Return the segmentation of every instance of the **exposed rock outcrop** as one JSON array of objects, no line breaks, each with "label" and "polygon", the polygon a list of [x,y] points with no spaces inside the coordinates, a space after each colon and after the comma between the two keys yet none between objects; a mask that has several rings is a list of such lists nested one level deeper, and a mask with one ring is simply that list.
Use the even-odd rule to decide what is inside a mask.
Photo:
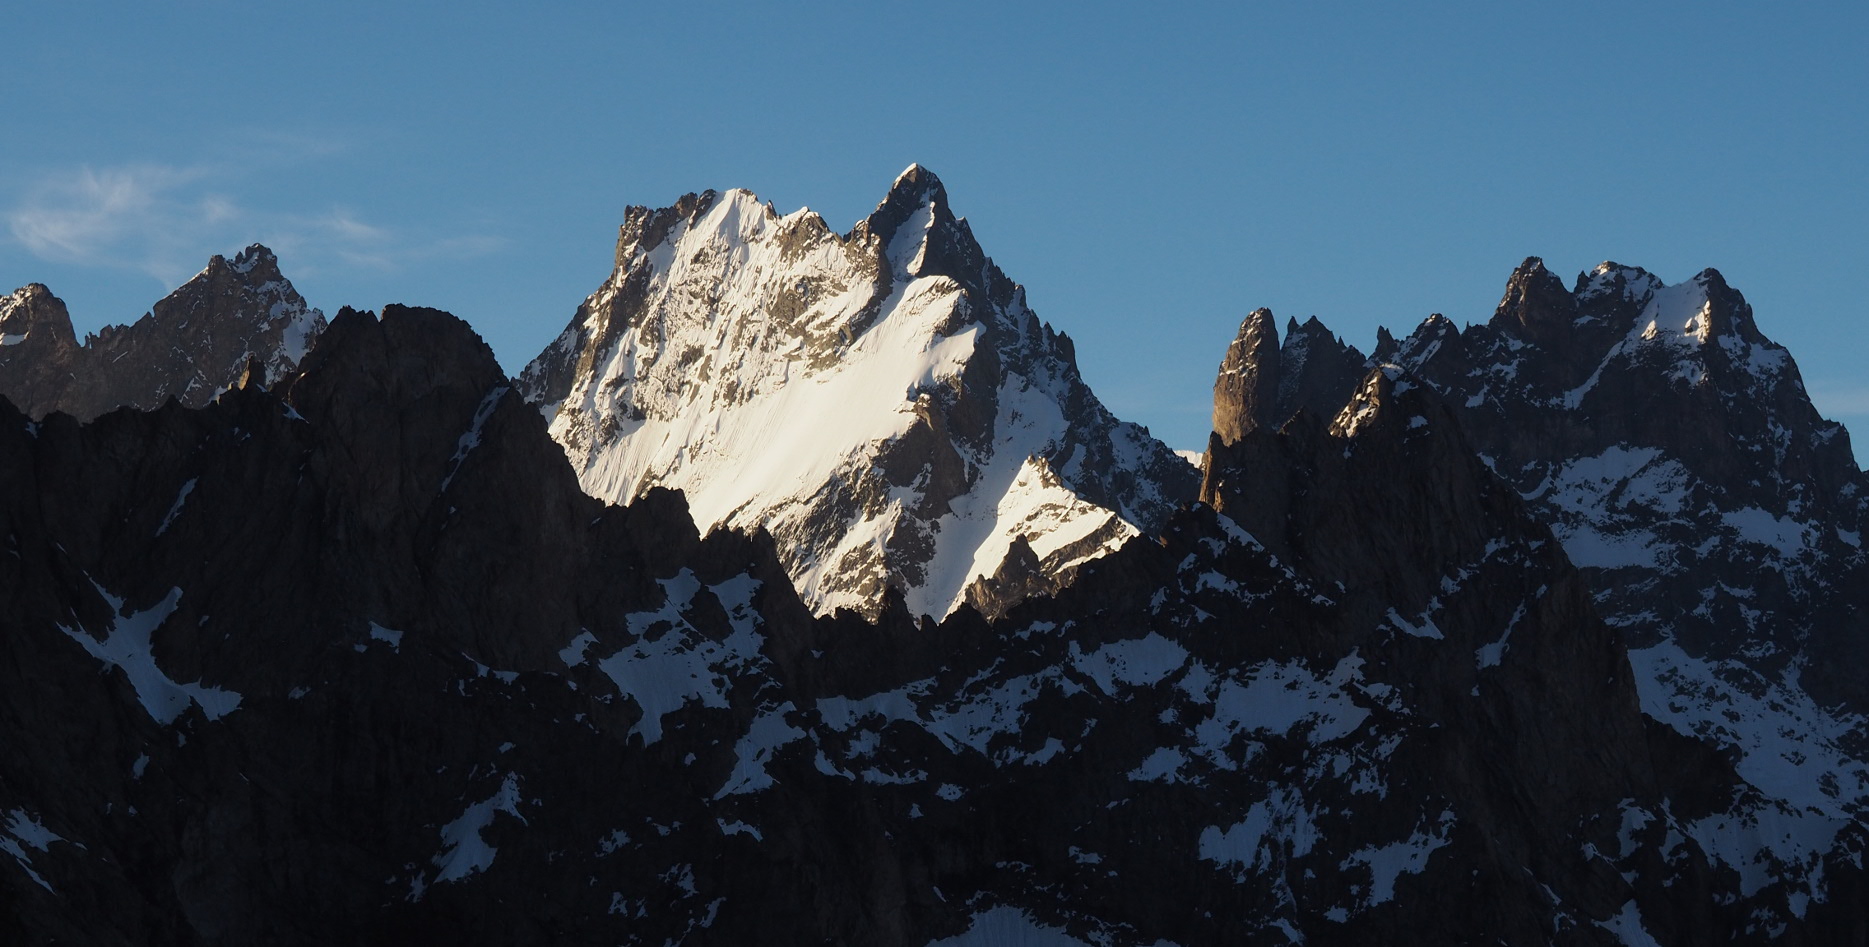
[{"label": "exposed rock outcrop", "polygon": [[85,421],[122,406],[151,411],[172,398],[186,406],[199,406],[240,383],[251,361],[257,360],[269,385],[295,369],[325,325],[322,313],[310,307],[280,272],[274,253],[256,243],[230,261],[216,255],[202,272],[153,306],[150,312],[129,326],[110,326],[77,344],[66,307],[43,286],[35,283],[0,301],[0,334],[13,341],[0,348],[0,393],[35,419],[57,410]]}]

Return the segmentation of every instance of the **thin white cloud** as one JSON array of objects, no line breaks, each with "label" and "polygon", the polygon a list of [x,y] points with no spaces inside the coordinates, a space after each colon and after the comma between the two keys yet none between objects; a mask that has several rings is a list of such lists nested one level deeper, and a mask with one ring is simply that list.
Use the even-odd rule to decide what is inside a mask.
[{"label": "thin white cloud", "polygon": [[172,278],[176,267],[165,250],[175,245],[194,245],[213,228],[240,216],[228,198],[194,188],[204,176],[200,170],[156,165],[137,165],[99,170],[84,167],[42,179],[6,217],[10,234],[33,254],[51,261],[134,268],[160,279]]},{"label": "thin white cloud", "polygon": [[370,222],[352,210],[336,208],[310,213],[264,211],[225,191],[252,175],[218,171],[216,167],[143,164],[103,168],[81,167],[47,174],[31,184],[4,217],[11,238],[37,257],[50,261],[140,271],[169,288],[195,272],[208,255],[262,241],[287,258],[296,272],[335,266],[360,266],[389,271],[424,262],[480,256],[498,249],[505,241],[491,234],[432,235]]}]

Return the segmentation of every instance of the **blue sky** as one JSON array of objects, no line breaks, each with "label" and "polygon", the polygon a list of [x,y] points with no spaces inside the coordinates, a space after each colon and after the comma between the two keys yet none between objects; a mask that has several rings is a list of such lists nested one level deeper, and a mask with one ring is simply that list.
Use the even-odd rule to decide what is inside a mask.
[{"label": "blue sky", "polygon": [[0,105],[13,139],[0,158],[0,283],[44,282],[69,302],[81,331],[132,319],[216,254],[267,241],[302,292],[324,310],[398,302],[444,307],[472,321],[515,373],[605,277],[626,204],[666,205],[686,191],[747,187],[785,211],[809,205],[839,229],[858,221],[911,161],[936,170],[983,243],[1046,320],[1073,336],[1086,378],[1115,412],[1186,448],[1204,444],[1213,371],[1244,314],[1258,305],[1298,319],[1314,314],[1366,351],[1380,323],[1404,332],[1432,311],[1465,323],[1487,319],[1513,265],[1534,254],[1566,277],[1605,259],[1643,266],[1674,283],[1714,265],[1750,298],[1766,333],[1791,347],[1822,410],[1869,437],[1869,334],[1861,285],[1869,232],[1869,13],[1860,5],[1190,3],[1170,10],[1119,4],[662,4],[102,3],[79,1],[11,9]]}]

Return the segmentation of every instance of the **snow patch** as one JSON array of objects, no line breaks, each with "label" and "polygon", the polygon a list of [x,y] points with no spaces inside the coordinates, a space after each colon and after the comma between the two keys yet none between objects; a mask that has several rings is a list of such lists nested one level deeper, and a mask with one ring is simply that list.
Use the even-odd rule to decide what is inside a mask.
[{"label": "snow patch", "polygon": [[[622,692],[636,702],[644,714],[631,733],[641,733],[647,745],[662,738],[662,718],[695,700],[705,707],[725,709],[733,672],[759,662],[762,639],[749,603],[758,582],[744,578],[721,584],[713,589],[729,608],[734,630],[723,640],[715,641],[694,628],[683,615],[702,585],[690,570],[685,569],[674,578],[660,581],[665,593],[665,606],[659,610],[628,615],[627,624],[638,639],[596,664]],[[571,655],[583,663],[583,648]]]},{"label": "snow patch", "polygon": [[718,800],[733,795],[758,792],[772,786],[775,779],[766,771],[766,765],[779,748],[808,736],[805,732],[787,722],[786,715],[797,710],[789,700],[778,706],[761,712],[735,746],[736,766],[714,798]]},{"label": "snow patch", "polygon": [[518,812],[518,775],[509,773],[504,777],[498,790],[488,798],[470,805],[458,818],[443,826],[441,834],[445,849],[432,859],[432,863],[438,870],[434,883],[458,881],[489,869],[498,850],[486,842],[481,833],[492,824],[495,813],[505,813],[526,824],[527,820]]},{"label": "snow patch", "polygon": [[1241,734],[1287,734],[1304,725],[1309,741],[1315,745],[1342,738],[1356,731],[1372,713],[1355,702],[1349,686],[1361,680],[1362,660],[1354,655],[1342,659],[1327,676],[1319,677],[1300,663],[1283,664],[1269,661],[1214,683],[1212,673],[1186,675],[1182,683],[1196,701],[1211,702],[1211,715],[1194,727],[1195,748],[1215,765],[1231,768],[1234,764],[1227,756],[1227,747]]},{"label": "snow patch", "polygon": [[1633,898],[1625,903],[1618,914],[1604,921],[1592,922],[1598,927],[1615,935],[1625,947],[1660,947],[1659,942],[1645,930],[1638,906]]},{"label": "snow patch", "polygon": [[480,443],[483,428],[504,395],[511,389],[507,386],[499,385],[490,390],[478,405],[469,429],[459,437],[455,453],[451,456],[449,470],[441,483],[440,492],[446,491],[468,456]]},{"label": "snow patch", "polygon": [[1746,508],[1721,514],[1724,524],[1735,531],[1743,541],[1765,546],[1775,551],[1780,557],[1788,559],[1799,557],[1815,544],[1815,528],[1789,518],[1777,516],[1759,508]]},{"label": "snow patch", "polygon": [[1076,641],[1070,643],[1071,661],[1076,670],[1093,680],[1106,695],[1117,696],[1120,685],[1124,687],[1151,686],[1185,665],[1189,656],[1184,647],[1152,631],[1142,638],[1114,642],[1088,653],[1082,653]]},{"label": "snow patch", "polygon": [[369,637],[373,640],[385,642],[395,651],[399,652],[400,645],[404,632],[384,627],[372,621],[369,625]]},{"label": "snow patch", "polygon": [[1392,626],[1412,636],[1437,640],[1443,640],[1445,636],[1427,613],[1421,615],[1418,622],[1411,622],[1401,616],[1396,609],[1390,608],[1387,612],[1387,618]]},{"label": "snow patch", "polygon": [[1644,712],[1678,731],[1738,752],[1737,773],[1763,796],[1687,826],[1687,830],[1712,857],[1740,873],[1742,894],[1751,895],[1769,884],[1782,880],[1814,897],[1821,879],[1812,874],[1852,816],[1869,808],[1869,767],[1843,749],[1863,731],[1866,721],[1858,715],[1833,713],[1821,707],[1791,679],[1775,682],[1736,662],[1700,659],[1690,656],[1671,640],[1628,652]]},{"label": "snow patch", "polygon": [[1062,930],[1039,923],[1023,910],[1009,906],[999,906],[973,914],[969,929],[962,934],[929,942],[927,947],[1048,947],[1093,947],[1090,943],[1074,937]]},{"label": "snow patch", "polygon": [[46,827],[33,816],[23,809],[15,808],[8,812],[4,832],[0,837],[0,851],[12,857],[32,881],[50,893],[57,893],[51,884],[34,869],[27,848],[42,852],[48,851],[51,843],[67,841]]},{"label": "snow patch", "polygon": [[164,534],[182,509],[184,504],[196,486],[198,478],[191,478],[182,485],[174,502],[156,531],[155,535],[159,536]]},{"label": "snow patch", "polygon": [[1521,602],[1498,640],[1476,649],[1475,653],[1477,668],[1484,669],[1499,666],[1508,647],[1510,636],[1524,616],[1526,607]]},{"label": "snow patch", "polygon": [[152,634],[175,610],[182,596],[180,588],[173,588],[161,602],[141,612],[124,612],[123,601],[99,589],[117,614],[105,639],[100,642],[85,631],[59,626],[61,631],[85,648],[96,659],[125,673],[146,712],[159,724],[170,726],[193,702],[209,720],[216,720],[238,708],[242,696],[229,690],[205,686],[199,683],[183,684],[174,681],[158,667],[153,653]]},{"label": "snow patch", "polygon": [[1345,871],[1359,865],[1370,870],[1371,882],[1361,906],[1368,907],[1393,900],[1395,882],[1403,874],[1418,874],[1424,871],[1433,852],[1449,844],[1448,833],[1455,820],[1452,811],[1444,811],[1439,816],[1436,831],[1430,832],[1417,828],[1408,838],[1386,845],[1363,848],[1347,856],[1339,866]]},{"label": "snow patch", "polygon": [[1198,840],[1199,858],[1219,864],[1239,866],[1241,880],[1245,880],[1247,872],[1257,873],[1274,870],[1285,860],[1308,855],[1321,835],[1312,815],[1295,788],[1280,788],[1272,791],[1267,798],[1254,802],[1240,822],[1225,830],[1213,825],[1203,829]]}]

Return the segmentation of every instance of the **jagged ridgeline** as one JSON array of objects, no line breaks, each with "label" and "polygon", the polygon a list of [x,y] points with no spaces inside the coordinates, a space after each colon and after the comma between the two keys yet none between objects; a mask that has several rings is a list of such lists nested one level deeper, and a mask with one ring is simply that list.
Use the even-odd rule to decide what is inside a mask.
[{"label": "jagged ridgeline", "polygon": [[512,394],[486,346],[445,313],[391,307],[381,317],[342,311],[298,372],[268,390],[255,380],[202,408],[0,420],[6,633],[0,701],[14,750],[0,759],[0,809],[8,813],[4,922],[19,939],[83,942],[755,942],[921,944],[952,938],[1191,944],[1243,938],[1332,942],[1591,940],[1607,930],[1646,930],[1672,943],[1703,942],[1759,908],[1722,885],[1686,826],[1737,785],[1719,757],[1644,720],[1623,649],[1547,532],[1461,443],[1457,428],[1391,387],[1367,391],[1355,427],[1275,437],[1249,465],[1336,470],[1344,491],[1287,498],[1283,537],[1341,513],[1369,538],[1356,565],[1278,553],[1205,507],[1174,516],[1161,542],[1136,542],[1086,565],[1081,582],[988,624],[968,610],[930,627],[893,602],[873,625],[853,615],[816,620],[792,590],[769,539],[697,533],[678,495],[656,490],[624,508],[587,497],[537,411]]},{"label": "jagged ridgeline", "polygon": [[1268,310],[1250,315],[1222,365],[1203,497],[1276,549],[1329,562],[1368,542],[1333,532],[1346,524],[1325,521],[1282,538],[1276,527],[1288,492],[1351,489],[1326,468],[1291,477],[1292,464],[1255,462],[1268,431],[1351,430],[1366,422],[1366,397],[1378,387],[1424,397],[1465,432],[1478,459],[1550,527],[1589,585],[1596,611],[1625,638],[1645,714],[1728,755],[1743,781],[1741,791],[1713,815],[1683,825],[1746,896],[1773,904],[1745,926],[1753,934],[1778,931],[1816,902],[1860,901],[1862,883],[1829,873],[1837,858],[1860,862],[1869,810],[1869,751],[1864,725],[1869,699],[1862,672],[1869,647],[1869,561],[1861,547],[1869,485],[1856,466],[1846,431],[1814,410],[1791,355],[1761,332],[1745,299],[1713,269],[1673,286],[1640,269],[1608,262],[1580,275],[1569,290],[1534,257],[1514,271],[1492,320],[1462,329],[1437,313],[1400,342],[1383,330],[1368,359],[1316,322],[1289,323],[1282,344]]},{"label": "jagged ridgeline", "polygon": [[310,307],[280,272],[275,254],[264,246],[253,245],[230,261],[216,255],[202,272],[153,306],[148,314],[129,325],[110,326],[78,343],[66,306],[42,284],[33,283],[0,300],[0,392],[28,415],[38,417],[56,411],[86,420],[123,406],[152,411],[170,398],[197,408],[237,384],[250,367],[257,367],[271,384],[295,368],[325,324],[323,313]]},{"label": "jagged ridgeline", "polygon": [[986,257],[935,175],[917,166],[904,171],[871,216],[841,235],[808,209],[782,216],[743,189],[686,196],[672,208],[631,208],[619,236],[615,271],[521,377],[522,392],[542,405],[588,493],[622,503],[657,485],[683,490],[702,528],[764,529],[777,539],[786,567],[806,601],[822,613],[846,606],[875,616],[889,587],[903,592],[911,611],[940,618],[966,602],[992,615],[1030,593],[1057,588],[1082,564],[1141,534],[1157,534],[1176,507],[1194,498],[1197,473],[1144,429],[1114,419],[1080,378],[1069,339],[1038,320],[1020,288]]},{"label": "jagged ridgeline", "polygon": [[[112,397],[149,410],[77,410],[66,400],[86,351],[43,286],[16,292],[1,318],[0,424],[0,943],[824,943],[883,944],[1854,943],[1865,929],[1860,609],[1862,487],[1842,429],[1815,416],[1791,363],[1715,273],[1670,288],[1642,271],[1606,264],[1568,290],[1528,260],[1490,323],[1459,330],[1439,316],[1365,357],[1315,320],[1285,329],[1256,311],[1223,359],[1196,505],[1192,468],[1098,406],[1072,369],[1068,340],[1040,324],[948,210],[938,181],[912,167],[871,217],[844,236],[731,191],[627,215],[615,275],[517,382],[461,320],[426,309],[342,310],[326,329],[261,248],[221,261],[154,308],[122,362],[157,365]],[[877,551],[841,586],[827,564],[852,530]]]}]

